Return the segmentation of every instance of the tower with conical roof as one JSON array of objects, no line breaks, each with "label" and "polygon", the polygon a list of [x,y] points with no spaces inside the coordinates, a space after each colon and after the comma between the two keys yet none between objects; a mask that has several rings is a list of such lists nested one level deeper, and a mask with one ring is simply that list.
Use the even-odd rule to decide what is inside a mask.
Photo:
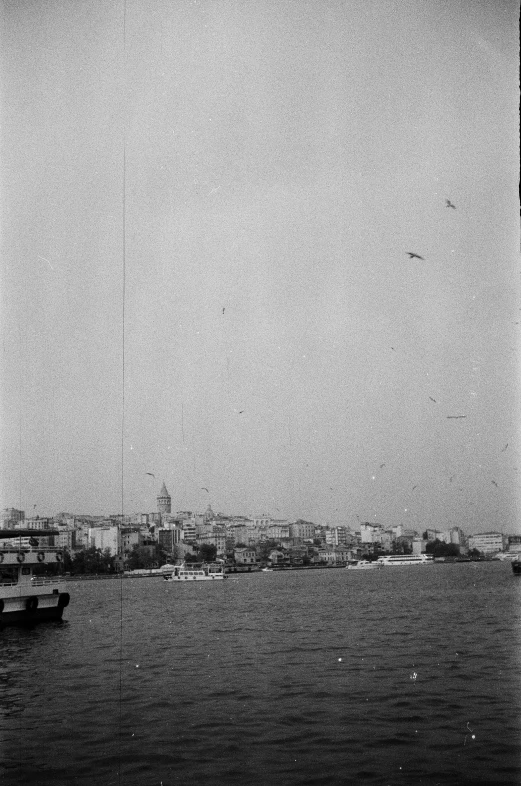
[{"label": "tower with conical roof", "polygon": [[165,482],[163,482],[160,492],[157,498],[157,509],[160,514],[171,514],[171,498],[166,487]]}]

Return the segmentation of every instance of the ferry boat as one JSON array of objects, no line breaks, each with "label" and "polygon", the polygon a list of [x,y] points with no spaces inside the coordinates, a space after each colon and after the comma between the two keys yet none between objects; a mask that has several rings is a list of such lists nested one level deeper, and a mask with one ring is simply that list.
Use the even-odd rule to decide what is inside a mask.
[{"label": "ferry boat", "polygon": [[[65,592],[66,582],[62,575],[51,575],[40,570],[47,565],[55,565],[63,562],[63,551],[52,547],[38,547],[38,537],[47,537],[58,533],[47,530],[41,531],[30,529],[18,530],[0,530],[0,627],[12,624],[31,625],[44,621],[61,620],[64,609],[68,606],[70,599],[69,593]],[[9,538],[8,544],[1,542]],[[19,540],[18,546],[15,539]]]},{"label": "ferry boat", "polygon": [[209,581],[222,580],[226,578],[222,564],[215,565],[211,564],[183,564],[175,567],[171,573],[164,573],[164,580],[169,581],[181,582],[188,581]]},{"label": "ferry boat", "polygon": [[399,566],[422,565],[431,565],[435,563],[432,555],[421,554],[419,555],[388,555],[379,557],[377,561],[382,567],[387,566]]},{"label": "ferry boat", "polygon": [[356,570],[373,569],[380,569],[384,566],[378,561],[363,560],[359,560],[348,564],[346,568],[351,570],[356,569]]}]

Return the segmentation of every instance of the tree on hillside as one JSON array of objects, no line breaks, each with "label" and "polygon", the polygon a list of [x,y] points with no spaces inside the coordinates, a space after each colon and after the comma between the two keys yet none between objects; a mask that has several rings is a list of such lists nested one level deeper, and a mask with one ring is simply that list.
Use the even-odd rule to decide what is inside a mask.
[{"label": "tree on hillside", "polygon": [[134,570],[151,568],[159,564],[164,564],[166,561],[166,554],[163,549],[157,546],[152,550],[147,547],[136,545],[134,545],[126,561],[129,570]]},{"label": "tree on hillside", "polygon": [[217,554],[217,546],[214,544],[201,544],[200,548],[199,546],[198,557],[199,561],[204,562],[211,562],[215,561]]},{"label": "tree on hillside", "polygon": [[269,558],[271,552],[279,546],[278,541],[273,539],[268,539],[258,545],[257,550],[258,555],[261,562],[267,562]]},{"label": "tree on hillside", "polygon": [[114,571],[114,561],[108,548],[102,551],[93,546],[76,552],[70,563],[71,573],[82,574],[96,574],[109,573]]},{"label": "tree on hillside", "polygon": [[450,556],[459,556],[460,550],[458,544],[446,543],[437,539],[433,541],[429,541],[426,545],[426,553],[431,554],[435,557]]}]

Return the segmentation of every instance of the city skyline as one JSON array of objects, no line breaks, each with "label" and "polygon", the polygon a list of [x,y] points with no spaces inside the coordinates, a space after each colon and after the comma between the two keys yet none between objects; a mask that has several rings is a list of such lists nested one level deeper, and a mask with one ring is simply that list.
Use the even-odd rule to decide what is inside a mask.
[{"label": "city skyline", "polygon": [[1,64],[3,80],[1,462],[0,505],[49,514],[70,508],[98,514],[146,510],[164,479],[177,509],[251,510],[327,523],[373,521],[415,529],[459,526],[466,532],[521,532],[520,502],[519,363],[520,298],[519,253],[518,4],[513,2],[382,2],[350,1],[240,4],[227,0],[173,4],[163,0],[70,4],[4,3]]}]

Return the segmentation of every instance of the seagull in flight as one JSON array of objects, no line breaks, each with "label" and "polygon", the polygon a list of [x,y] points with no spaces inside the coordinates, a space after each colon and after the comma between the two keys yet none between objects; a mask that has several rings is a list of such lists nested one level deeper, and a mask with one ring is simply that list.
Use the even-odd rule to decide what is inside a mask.
[{"label": "seagull in flight", "polygon": [[416,258],[420,260],[425,261],[423,257],[413,252],[406,252],[409,256],[410,259]]},{"label": "seagull in flight", "polygon": [[456,209],[456,206],[448,199],[446,199],[446,207],[449,208]]},{"label": "seagull in flight", "polygon": [[145,474],[149,475],[155,478],[155,475],[153,473],[147,472]]},{"label": "seagull in flight", "polygon": [[207,492],[208,493],[209,493],[208,489],[205,487],[201,487],[202,490],[206,490]]}]

